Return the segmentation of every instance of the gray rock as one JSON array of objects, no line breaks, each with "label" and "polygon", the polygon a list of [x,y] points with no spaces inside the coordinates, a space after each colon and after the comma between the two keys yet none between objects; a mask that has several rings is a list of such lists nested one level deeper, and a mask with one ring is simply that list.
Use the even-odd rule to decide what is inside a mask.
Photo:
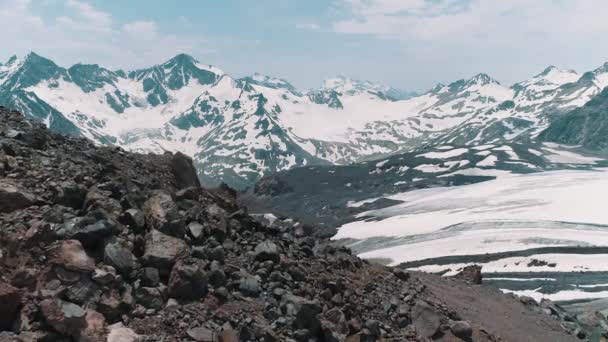
[{"label": "gray rock", "polygon": [[469,339],[472,335],[472,328],[468,322],[466,321],[456,321],[450,325],[450,328],[453,334],[458,337],[462,339]]},{"label": "gray rock", "polygon": [[144,263],[149,266],[157,268],[161,275],[169,275],[171,268],[179,256],[189,251],[189,248],[184,241],[164,234],[157,230],[152,230],[147,236],[145,247],[145,253],[143,256]]},{"label": "gray rock", "polygon": [[42,315],[47,323],[57,331],[68,336],[77,337],[79,333],[86,325],[85,317],[86,313],[81,307],[75,304],[57,299],[48,299],[40,302],[40,307]]},{"label": "gray rock", "polygon": [[158,288],[144,287],[139,287],[135,292],[135,298],[138,303],[149,309],[161,309],[164,305],[165,301],[160,290]]},{"label": "gray rock", "polygon": [[242,293],[248,296],[250,296],[257,297],[262,290],[259,281],[257,277],[249,275],[248,275],[241,278],[239,288]]},{"label": "gray rock", "polygon": [[168,285],[169,295],[174,298],[188,300],[194,300],[204,297],[207,293],[207,279],[202,267],[195,263],[189,264],[179,261],[181,262],[176,263],[171,272]]},{"label": "gray rock", "polygon": [[162,192],[157,192],[144,203],[143,210],[145,220],[149,228],[157,230],[169,235],[182,238],[185,232],[185,224],[182,217],[179,214],[178,207],[169,194]]},{"label": "gray rock", "polygon": [[10,212],[21,209],[26,208],[32,205],[36,202],[36,197],[28,192],[21,190],[14,185],[4,182],[0,182],[0,212]]},{"label": "gray rock", "polygon": [[255,248],[254,252],[255,260],[260,261],[265,261],[270,260],[276,263],[280,262],[280,252],[278,246],[272,242],[267,240],[258,244]]},{"label": "gray rock", "polygon": [[187,227],[187,231],[191,237],[195,240],[199,240],[203,237],[204,229],[203,225],[197,222],[190,222]]},{"label": "gray rock", "polygon": [[140,210],[134,209],[128,209],[119,217],[119,221],[123,224],[139,230],[143,229],[145,225],[145,219],[144,214]]},{"label": "gray rock", "polygon": [[131,277],[133,273],[137,267],[137,261],[136,257],[132,254],[130,250],[117,241],[107,243],[104,249],[104,262],[112,266],[121,274],[126,277]]},{"label": "gray rock", "polygon": [[196,327],[198,328],[193,328],[188,330],[187,333],[188,336],[195,341],[200,342],[215,342],[217,341],[216,336],[217,338],[217,334],[210,330],[202,327]]},{"label": "gray rock", "polygon": [[418,334],[423,336],[429,338],[435,335],[439,330],[441,322],[440,321],[440,317],[430,305],[423,301],[418,301],[412,309],[412,320]]}]

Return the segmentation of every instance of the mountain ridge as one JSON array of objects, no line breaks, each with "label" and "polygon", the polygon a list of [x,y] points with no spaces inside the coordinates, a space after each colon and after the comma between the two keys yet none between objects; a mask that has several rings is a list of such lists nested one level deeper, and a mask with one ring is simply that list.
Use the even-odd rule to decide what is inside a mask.
[{"label": "mountain ridge", "polygon": [[32,52],[22,59],[12,58],[0,68],[0,102],[67,134],[83,136],[101,144],[115,144],[137,152],[181,151],[195,158],[201,177],[211,184],[224,182],[241,189],[251,185],[260,177],[268,173],[311,164],[346,164],[448,143],[463,145],[534,138],[550,124],[551,115],[581,106],[608,84],[608,72],[600,68],[581,75],[550,66],[532,79],[507,87],[483,73],[445,85],[438,85],[425,93],[399,100],[399,90],[367,81],[358,81],[343,76],[328,80],[318,89],[300,91],[285,79],[256,74],[241,78],[234,78],[217,67],[202,64],[190,55],[180,54],[156,66],[128,71],[113,71],[95,64],[76,64],[66,69]]}]

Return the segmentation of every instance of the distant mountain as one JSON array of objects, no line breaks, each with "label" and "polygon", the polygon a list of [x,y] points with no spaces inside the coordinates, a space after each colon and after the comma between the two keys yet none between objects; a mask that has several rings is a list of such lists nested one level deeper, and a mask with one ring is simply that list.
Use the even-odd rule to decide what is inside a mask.
[{"label": "distant mountain", "polygon": [[98,65],[78,64],[66,69],[37,54],[31,53],[23,58],[13,57],[0,66],[0,104],[16,109],[63,133],[86,137],[100,144],[116,144],[133,151],[146,152],[181,151],[193,157],[203,181],[211,185],[222,181],[238,188],[250,186],[262,175],[299,166],[352,163],[443,144],[470,145],[535,139],[559,114],[581,106],[608,85],[608,65],[579,76],[576,72],[550,67],[529,80],[507,88],[485,74],[435,87],[424,94],[416,95],[366,81],[358,81],[343,76],[326,80],[319,89],[300,91],[286,80],[257,74],[239,79],[232,77],[216,67],[199,62],[191,56],[181,54],[161,64],[135,71],[109,70]]}]

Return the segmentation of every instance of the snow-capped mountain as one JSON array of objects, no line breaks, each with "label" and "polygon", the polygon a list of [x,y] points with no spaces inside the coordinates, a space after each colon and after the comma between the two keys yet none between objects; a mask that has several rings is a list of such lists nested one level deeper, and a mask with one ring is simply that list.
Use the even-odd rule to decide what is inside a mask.
[{"label": "snow-capped mountain", "polygon": [[226,182],[238,188],[249,186],[259,177],[272,172],[311,164],[343,164],[447,143],[463,145],[515,140],[535,136],[548,125],[553,115],[582,105],[608,85],[608,65],[582,75],[552,67],[528,80],[507,88],[485,74],[435,87],[422,95],[415,96],[389,87],[342,77],[326,80],[320,88],[302,92],[285,80],[257,74],[238,79],[213,66],[202,64],[190,56],[181,54],[164,63],[145,69],[130,71],[110,70],[97,65],[78,64],[64,69],[47,58],[31,53],[23,58],[13,57],[0,66],[0,103],[44,122],[50,127],[63,133],[84,136],[102,144],[117,144],[127,149],[144,152],[182,151],[192,156],[197,164],[202,179],[208,183]]}]

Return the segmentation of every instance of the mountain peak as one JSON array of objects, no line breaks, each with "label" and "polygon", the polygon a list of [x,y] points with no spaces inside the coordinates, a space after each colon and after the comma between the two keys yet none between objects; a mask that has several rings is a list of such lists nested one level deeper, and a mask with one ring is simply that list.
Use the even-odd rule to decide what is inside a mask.
[{"label": "mountain peak", "polygon": [[180,53],[169,60],[165,63],[163,64],[174,64],[185,65],[189,64],[194,65],[199,63],[200,62],[190,55],[184,53]]},{"label": "mountain peak", "polygon": [[500,84],[500,83],[489,76],[488,74],[484,73],[479,73],[470,79],[467,83],[472,84],[484,85],[493,84]]}]

